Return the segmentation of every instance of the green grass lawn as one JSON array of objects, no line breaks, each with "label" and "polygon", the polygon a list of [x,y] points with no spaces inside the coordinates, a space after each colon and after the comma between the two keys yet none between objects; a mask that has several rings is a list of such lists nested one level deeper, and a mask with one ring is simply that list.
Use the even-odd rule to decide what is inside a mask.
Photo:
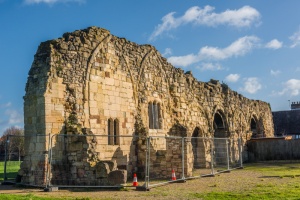
[{"label": "green grass lawn", "polygon": [[[18,171],[20,168],[20,163],[22,162],[16,161],[7,161],[6,170],[7,178],[10,179],[15,179],[16,176]],[[0,163],[0,181],[1,183],[4,179],[4,163],[2,160]]]},{"label": "green grass lawn", "polygon": [[[47,193],[39,192],[28,192],[21,194],[13,194],[2,194],[0,189],[0,199],[28,199],[37,200],[60,199],[76,199],[80,200],[97,199],[137,199],[136,196],[140,199],[189,199],[218,200],[238,200],[242,199],[251,200],[257,199],[262,200],[268,199],[277,200],[285,199],[286,200],[300,200],[300,163],[265,162],[267,163],[263,163],[245,164],[243,169],[224,174],[219,174],[214,177],[189,180],[185,183],[171,184],[155,188],[151,188],[151,190],[147,192],[139,192],[132,189],[128,189],[119,191],[111,191],[109,194],[108,191],[95,191],[86,189],[72,189],[69,191],[60,193],[60,192]],[[19,167],[19,162],[10,163],[11,167],[9,168],[16,174]],[[3,173],[3,164],[0,162],[0,174]],[[206,187],[200,187],[206,184]],[[76,193],[76,196],[71,196]]]},{"label": "green grass lawn", "polygon": [[[243,170],[253,172],[260,172],[263,176],[258,177],[262,183],[257,183],[255,187],[250,190],[248,190],[246,186],[243,191],[225,192],[194,193],[189,197],[196,198],[200,198],[206,200],[212,200],[219,199],[223,200],[256,199],[264,200],[265,199],[279,200],[284,199],[286,200],[291,199],[295,199],[300,200],[300,163],[283,163],[268,162],[264,163],[260,163],[246,164]],[[272,182],[272,178],[283,179],[289,180],[282,184],[276,184]]]},{"label": "green grass lawn", "polygon": [[3,200],[50,200],[55,198],[43,197],[39,197],[32,194],[22,195],[4,194],[0,194],[0,199]]},{"label": "green grass lawn", "polygon": [[277,162],[279,163],[268,162],[264,162],[266,163],[261,163],[247,164],[245,170],[250,170],[259,172],[263,173],[266,177],[299,177],[300,175],[300,164],[298,163],[283,163]]}]

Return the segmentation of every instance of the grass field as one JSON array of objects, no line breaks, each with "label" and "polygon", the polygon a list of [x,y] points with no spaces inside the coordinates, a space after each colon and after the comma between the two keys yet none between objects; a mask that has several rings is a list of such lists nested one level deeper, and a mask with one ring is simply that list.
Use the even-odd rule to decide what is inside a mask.
[{"label": "grass field", "polygon": [[219,199],[223,200],[257,199],[261,200],[268,199],[276,200],[287,199],[300,199],[300,163],[295,163],[269,162],[265,163],[246,164],[244,169],[239,170],[235,170],[230,173],[219,174],[214,177],[209,177],[189,180],[185,183],[174,183],[159,187],[152,188],[147,192],[140,192],[133,189],[125,189],[118,191],[111,191],[105,190],[84,188],[80,189],[61,189],[56,192],[41,192],[41,190],[36,190],[25,188],[14,188],[10,191],[6,189],[6,194],[1,194],[3,190],[0,185],[0,199],[30,199],[34,200],[62,199],[76,199],[80,200],[103,199],[109,200],[116,199],[197,199],[212,200]]},{"label": "grass field", "polygon": [[[20,162],[18,161],[8,161],[6,166],[6,170],[7,178],[10,179],[15,179],[16,176],[18,171],[20,168]],[[0,181],[1,183],[4,179],[4,163],[2,160],[0,163]]]}]

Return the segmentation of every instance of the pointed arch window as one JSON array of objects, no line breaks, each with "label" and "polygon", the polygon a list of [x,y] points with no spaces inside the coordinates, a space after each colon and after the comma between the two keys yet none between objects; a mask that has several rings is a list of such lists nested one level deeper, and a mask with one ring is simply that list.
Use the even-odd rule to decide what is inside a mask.
[{"label": "pointed arch window", "polygon": [[160,129],[162,128],[161,117],[161,108],[159,103],[155,102],[149,102],[148,107],[148,111],[149,125],[149,129]]},{"label": "pointed arch window", "polygon": [[108,134],[108,145],[118,145],[119,143],[119,121],[118,119],[114,119],[114,120],[110,118],[109,120],[108,118],[108,128],[107,126]]}]

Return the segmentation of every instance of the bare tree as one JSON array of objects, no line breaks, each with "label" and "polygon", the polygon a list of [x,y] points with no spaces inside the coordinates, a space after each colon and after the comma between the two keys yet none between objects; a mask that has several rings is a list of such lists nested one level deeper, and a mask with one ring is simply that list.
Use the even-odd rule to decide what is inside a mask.
[{"label": "bare tree", "polygon": [[8,156],[8,160],[11,160],[13,154],[14,155],[18,155],[19,162],[21,159],[21,157],[24,153],[24,131],[23,129],[12,126],[4,131],[3,135],[0,140],[6,142],[6,148]]}]

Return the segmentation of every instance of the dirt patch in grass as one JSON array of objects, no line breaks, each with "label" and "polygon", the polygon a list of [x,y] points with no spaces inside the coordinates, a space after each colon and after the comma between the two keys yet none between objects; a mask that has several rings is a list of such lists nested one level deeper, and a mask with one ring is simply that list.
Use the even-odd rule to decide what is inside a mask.
[{"label": "dirt patch in grass", "polygon": [[[225,173],[219,174],[214,177],[208,177],[190,180],[184,183],[174,183],[150,189],[151,190],[146,192],[136,191],[132,188],[126,188],[121,191],[84,188],[78,189],[60,189],[59,191],[51,192],[46,192],[38,189],[20,188],[12,186],[0,186],[0,194],[14,194],[22,195],[31,194],[35,196],[56,198],[73,199],[157,199],[200,199],[213,199],[218,198],[218,195],[224,197],[221,199],[248,199],[256,199],[255,194],[268,196],[274,198],[274,195],[280,196],[289,195],[289,191],[296,193],[292,195],[300,195],[300,177],[296,175],[300,169],[300,164],[294,164],[289,168],[297,170],[290,173],[295,176],[289,176],[289,174],[285,173],[286,176],[276,176],[273,166],[277,169],[282,172],[274,162],[271,167],[267,164],[261,165],[262,164],[253,165],[245,166],[245,169],[234,170],[229,173]],[[280,164],[283,168],[290,164],[285,165],[281,163]],[[268,176],[271,170],[273,176]],[[270,170],[262,170],[262,168],[267,168]]]}]

